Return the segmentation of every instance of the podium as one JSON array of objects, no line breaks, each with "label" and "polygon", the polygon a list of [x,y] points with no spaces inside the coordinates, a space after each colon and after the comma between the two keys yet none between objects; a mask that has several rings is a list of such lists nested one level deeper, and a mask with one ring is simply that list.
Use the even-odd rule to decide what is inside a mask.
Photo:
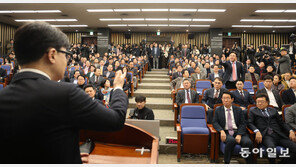
[{"label": "podium", "polygon": [[[89,138],[95,142],[95,147],[93,151],[89,157],[89,163],[96,164],[158,164],[158,152],[159,142],[158,138],[154,136],[140,128],[136,127],[136,126],[125,123],[125,124],[122,130],[114,132],[101,132],[89,130],[80,130],[80,142],[85,142]],[[143,147],[151,151],[143,151]],[[137,148],[141,151],[136,151]]]}]

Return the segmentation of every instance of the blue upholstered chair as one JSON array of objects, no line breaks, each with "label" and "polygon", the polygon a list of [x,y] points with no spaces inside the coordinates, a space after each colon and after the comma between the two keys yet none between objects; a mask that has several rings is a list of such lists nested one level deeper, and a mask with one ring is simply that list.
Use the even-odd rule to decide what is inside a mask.
[{"label": "blue upholstered chair", "polygon": [[204,104],[182,104],[180,108],[180,124],[177,124],[178,144],[177,150],[178,149],[177,159],[180,163],[181,153],[192,153],[196,154],[207,153],[208,151],[208,146],[209,136],[212,135],[211,140],[212,145],[210,153],[210,159],[214,161],[214,147],[213,147],[215,140],[215,136],[217,132],[210,126],[207,125],[206,114],[206,108]]},{"label": "blue upholstered chair", "polygon": [[204,80],[200,79],[196,81],[196,90],[198,94],[201,94],[203,90],[203,89],[207,89],[212,87],[212,83],[211,80]]},{"label": "blue upholstered chair", "polygon": [[253,82],[248,80],[247,79],[244,83],[244,85],[243,89],[245,89],[252,95],[254,95],[255,92],[253,86]]},{"label": "blue upholstered chair", "polygon": [[11,66],[9,65],[1,65],[1,68],[6,70],[7,72],[8,77],[11,71]]},{"label": "blue upholstered chair", "polygon": [[258,84],[258,89],[263,89],[264,87],[264,81],[259,81]]},{"label": "blue upholstered chair", "polygon": [[0,83],[0,89],[1,91],[4,87],[5,86],[4,83]]}]

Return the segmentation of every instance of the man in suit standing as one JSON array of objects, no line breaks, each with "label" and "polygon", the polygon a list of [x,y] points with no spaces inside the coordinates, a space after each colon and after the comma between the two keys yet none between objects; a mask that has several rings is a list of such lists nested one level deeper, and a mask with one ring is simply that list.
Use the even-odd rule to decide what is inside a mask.
[{"label": "man in suit standing", "polygon": [[[214,117],[213,122],[213,126],[219,133],[220,131],[220,137],[221,141],[225,143],[224,158],[224,162],[225,164],[229,164],[231,159],[232,154],[236,144],[240,144],[242,148],[249,148],[249,150],[252,150],[253,146],[252,147],[252,142],[249,137],[246,130],[246,120],[245,122],[243,111],[238,107],[231,104],[234,100],[233,95],[229,92],[224,92],[222,96],[222,100],[223,106],[216,108]],[[246,159],[247,164],[248,163],[252,163],[253,161],[252,155],[249,155]]]},{"label": "man in suit standing", "polygon": [[[225,70],[223,78],[223,83],[225,83],[227,89],[235,89],[235,84],[238,79],[239,81],[239,79],[244,81],[245,77],[245,74],[243,66],[240,62],[237,61],[236,53],[234,52],[233,52],[229,55],[230,61],[224,62],[221,64],[224,66]],[[225,59],[224,57],[223,59]]]},{"label": "man in suit standing", "polygon": [[209,78],[208,79],[212,81],[213,83],[214,81],[214,79],[218,77],[222,78],[223,76],[223,72],[221,69],[220,71],[218,65],[214,65],[213,71],[214,72],[209,74]]},{"label": "man in suit standing", "polygon": [[222,94],[228,90],[224,88],[222,88],[222,79],[218,77],[214,79],[214,88],[211,88],[206,90],[204,95],[202,99],[202,103],[206,105],[207,109],[207,119],[208,123],[212,123],[213,115],[214,104],[218,104],[222,103],[221,97],[222,99]]},{"label": "man in suit standing", "polygon": [[176,102],[180,108],[181,104],[187,103],[185,104],[190,103],[198,103],[199,96],[198,95],[195,90],[190,89],[191,87],[191,83],[188,79],[184,79],[183,82],[184,89],[178,91],[176,97]]},{"label": "man in suit standing", "polygon": [[155,43],[151,54],[153,58],[153,69],[158,69],[159,65],[160,51],[159,47],[158,47],[157,43]]},{"label": "man in suit standing", "polygon": [[0,163],[36,163],[40,164],[46,163],[63,164],[82,163],[79,147],[79,129],[88,129],[100,131],[111,131],[120,130],[124,125],[129,100],[122,89],[125,75],[118,71],[114,83],[114,88],[112,101],[110,103],[110,108],[106,108],[97,102],[92,100],[83,90],[72,84],[61,82],[56,82],[63,78],[67,61],[66,56],[72,54],[65,49],[69,47],[69,41],[66,35],[58,29],[47,23],[41,22],[32,22],[19,27],[15,34],[15,42],[14,46],[16,57],[21,68],[20,72],[15,74],[9,86],[0,91],[0,125],[1,137],[0,139],[1,155]]},{"label": "man in suit standing", "polygon": [[236,88],[238,88],[234,91],[232,93],[234,97],[234,103],[239,105],[242,110],[244,113],[245,118],[247,118],[247,111],[248,105],[252,104],[256,104],[255,103],[252,97],[249,93],[248,91],[244,90],[243,91],[244,83],[242,80],[238,80],[236,83]]},{"label": "man in suit standing", "polygon": [[282,98],[280,96],[278,91],[277,90],[273,90],[271,89],[273,84],[273,77],[268,75],[266,77],[265,75],[264,82],[264,88],[258,90],[257,93],[258,94],[263,93],[267,94],[270,100],[270,105],[274,106],[278,111],[282,111],[281,110],[283,103]]},{"label": "man in suit standing", "polygon": [[[284,163],[296,163],[296,139],[294,131],[282,120],[282,116],[279,115],[277,110],[268,106],[270,101],[266,93],[261,93],[256,96],[256,108],[252,109],[249,114],[248,122],[248,126],[256,135],[255,140],[258,144],[262,143],[266,148],[270,148],[274,149],[278,146],[282,146],[286,150],[288,147],[290,158],[285,159]],[[275,163],[275,158],[269,158],[270,163]]]},{"label": "man in suit standing", "polygon": [[292,105],[296,103],[296,95],[295,97],[296,89],[296,78],[292,77],[291,77],[289,81],[290,85],[290,88],[286,90],[282,93],[282,99],[284,104],[288,105]]},{"label": "man in suit standing", "polygon": [[189,58],[190,54],[190,51],[187,47],[189,46],[185,45],[184,44],[184,48],[182,50],[182,57],[185,58]]}]

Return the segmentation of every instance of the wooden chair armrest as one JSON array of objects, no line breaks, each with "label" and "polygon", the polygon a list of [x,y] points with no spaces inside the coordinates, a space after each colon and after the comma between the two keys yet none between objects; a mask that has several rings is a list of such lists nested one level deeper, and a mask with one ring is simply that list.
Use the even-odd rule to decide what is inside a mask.
[{"label": "wooden chair armrest", "polygon": [[209,129],[211,134],[217,134],[218,133],[216,129],[211,125],[213,124],[207,124],[207,125]]},{"label": "wooden chair armrest", "polygon": [[255,135],[255,134],[251,129],[247,128],[248,133],[251,135]]},{"label": "wooden chair armrest", "polygon": [[178,124],[176,125],[177,131],[177,133],[181,133],[181,128],[180,124]]},{"label": "wooden chair armrest", "polygon": [[178,108],[178,107],[177,103],[174,103],[174,108]]}]

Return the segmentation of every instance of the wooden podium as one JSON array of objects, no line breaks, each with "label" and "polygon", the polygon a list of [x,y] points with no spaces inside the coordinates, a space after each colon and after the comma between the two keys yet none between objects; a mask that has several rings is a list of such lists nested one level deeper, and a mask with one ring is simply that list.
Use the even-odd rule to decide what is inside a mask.
[{"label": "wooden podium", "polygon": [[[127,124],[125,124],[122,130],[114,132],[100,132],[88,130],[80,130],[80,142],[85,142],[89,138],[95,142],[95,147],[93,151],[89,157],[89,163],[98,164],[158,164],[158,150],[159,142],[158,138],[143,130],[133,125]],[[150,149],[150,153],[145,151],[142,156],[140,151],[136,151],[136,149],[142,149],[143,146],[146,149]]]}]

